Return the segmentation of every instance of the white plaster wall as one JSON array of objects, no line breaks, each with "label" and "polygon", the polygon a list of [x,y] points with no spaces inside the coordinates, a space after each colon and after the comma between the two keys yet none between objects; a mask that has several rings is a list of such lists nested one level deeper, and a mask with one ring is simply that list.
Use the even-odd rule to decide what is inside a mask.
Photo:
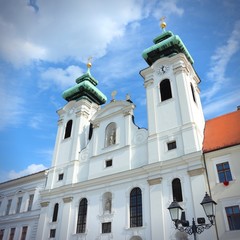
[{"label": "white plaster wall", "polygon": [[[228,221],[226,215],[225,207],[233,206],[238,205],[240,208],[240,161],[239,163],[240,155],[240,144],[235,146],[231,147],[211,152],[205,154],[206,164],[208,172],[211,191],[212,193],[212,198],[217,202],[216,213],[216,217],[217,227],[219,235],[219,239],[223,240],[226,239],[232,240],[239,239],[240,235],[240,230],[230,231],[229,228]],[[228,186],[224,186],[223,183],[220,183],[218,177],[216,168],[216,164],[224,162],[229,162],[232,175],[234,181],[230,181]]]},{"label": "white plaster wall", "polygon": [[[0,209],[0,229],[5,229],[4,234],[4,240],[8,239],[10,232],[10,228],[15,228],[15,234],[14,239],[20,239],[21,234],[23,225],[28,227],[26,240],[36,239],[37,224],[38,222],[40,211],[40,204],[39,191],[44,188],[46,179],[45,178],[44,171],[36,174],[10,181],[0,184],[0,200],[2,203]],[[34,194],[32,209],[31,211],[27,211],[29,199],[29,194]],[[5,215],[7,204],[8,199],[12,199],[12,202],[10,210],[9,215]],[[19,214],[16,211],[18,197],[22,197],[22,201]]]}]

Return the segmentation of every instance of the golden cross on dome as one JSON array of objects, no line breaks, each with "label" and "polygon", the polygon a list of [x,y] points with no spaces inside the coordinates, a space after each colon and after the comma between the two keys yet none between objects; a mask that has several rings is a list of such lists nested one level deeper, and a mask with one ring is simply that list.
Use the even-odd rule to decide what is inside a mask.
[{"label": "golden cross on dome", "polygon": [[160,18],[161,24],[160,25],[163,30],[164,32],[166,27],[166,22],[164,20],[167,18],[164,16]]}]

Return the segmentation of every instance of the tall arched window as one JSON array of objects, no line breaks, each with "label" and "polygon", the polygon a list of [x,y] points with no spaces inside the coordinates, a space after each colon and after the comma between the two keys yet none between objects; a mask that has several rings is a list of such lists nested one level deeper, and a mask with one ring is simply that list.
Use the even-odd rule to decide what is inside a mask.
[{"label": "tall arched window", "polygon": [[113,122],[111,123],[106,127],[105,134],[105,147],[115,144],[116,144],[116,123]]},{"label": "tall arched window", "polygon": [[87,214],[87,210],[88,202],[86,198],[84,198],[80,201],[79,206],[78,213],[77,226],[76,233],[84,233],[86,230],[86,224]]},{"label": "tall arched window", "polygon": [[74,121],[70,120],[69,120],[66,125],[65,134],[64,139],[68,138],[71,136],[72,126],[72,122]]},{"label": "tall arched window", "polygon": [[130,227],[141,227],[142,225],[142,194],[141,189],[137,187],[137,188],[132,189],[131,193],[130,194]]},{"label": "tall arched window", "polygon": [[193,99],[196,104],[195,92],[192,84],[192,83],[190,83],[191,90]]},{"label": "tall arched window", "polygon": [[178,202],[182,202],[183,200],[182,193],[181,182],[179,178],[175,178],[172,182],[172,186],[173,200],[176,200]]},{"label": "tall arched window", "polygon": [[88,140],[91,140],[93,132],[93,125],[94,124],[90,123],[89,128]]},{"label": "tall arched window", "polygon": [[56,222],[57,221],[58,213],[59,204],[57,202],[54,207],[53,216],[52,218],[52,222]]},{"label": "tall arched window", "polygon": [[171,84],[170,83],[169,79],[166,79],[162,81],[161,80],[160,87],[161,101],[164,101],[168,99],[172,98]]}]

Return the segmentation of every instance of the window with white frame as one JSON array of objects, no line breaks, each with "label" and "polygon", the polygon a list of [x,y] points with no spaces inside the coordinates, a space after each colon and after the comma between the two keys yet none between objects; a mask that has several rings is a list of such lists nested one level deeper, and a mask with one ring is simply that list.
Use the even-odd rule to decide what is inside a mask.
[{"label": "window with white frame", "polygon": [[58,181],[62,181],[64,176],[64,173],[60,173],[58,176]]},{"label": "window with white frame", "polygon": [[64,139],[71,137],[72,127],[73,121],[71,120],[69,120],[66,125]]},{"label": "window with white frame", "polygon": [[18,199],[16,209],[16,213],[19,213],[20,211],[21,206],[22,202],[22,197],[18,197]]},{"label": "window with white frame", "polygon": [[12,202],[12,199],[9,199],[7,205],[6,211],[6,215],[9,215]]},{"label": "window with white frame", "polygon": [[176,141],[170,141],[172,142],[168,142],[167,145],[168,150],[172,150],[177,148]]},{"label": "window with white frame", "polygon": [[50,238],[55,238],[56,234],[56,229],[50,229]]},{"label": "window with white frame", "polygon": [[138,187],[134,188],[133,188],[130,193],[130,228],[135,227],[141,227],[143,223],[142,208],[142,192],[140,188]]},{"label": "window with white frame", "polygon": [[21,236],[20,240],[25,240],[26,238],[28,227],[29,226],[23,226],[22,229]]},{"label": "window with white frame", "polygon": [[26,210],[31,211],[32,209],[33,202],[34,194],[31,194],[29,197],[28,205],[28,209]]},{"label": "window with white frame", "polygon": [[111,222],[105,222],[107,223],[102,223],[102,233],[111,233]]},{"label": "window with white frame", "polygon": [[229,162],[221,162],[223,163],[216,164],[217,172],[219,180],[219,182],[227,182],[232,181],[232,176],[230,167]]},{"label": "window with white frame", "polygon": [[76,233],[85,233],[86,229],[87,213],[88,202],[86,198],[84,198],[80,201],[78,211],[77,226]]},{"label": "window with white frame", "polygon": [[161,100],[162,102],[171,98],[172,98],[172,95],[171,84],[169,80],[170,79],[165,79],[161,81],[160,86],[160,90]]},{"label": "window with white frame", "polygon": [[59,205],[57,202],[54,206],[53,214],[52,218],[52,222],[56,222],[57,220],[58,215]]},{"label": "window with white frame", "polygon": [[112,165],[112,159],[108,159],[110,160],[106,160],[105,163],[105,168],[111,167]]},{"label": "window with white frame", "polygon": [[14,238],[15,232],[15,228],[11,228],[9,238],[9,240],[13,240]]},{"label": "window with white frame", "polygon": [[228,222],[229,229],[230,231],[235,230],[240,230],[240,210],[238,205],[233,205],[235,206],[231,206],[225,207],[226,214]]},{"label": "window with white frame", "polygon": [[4,236],[4,233],[5,229],[0,229],[0,240],[2,240]]}]

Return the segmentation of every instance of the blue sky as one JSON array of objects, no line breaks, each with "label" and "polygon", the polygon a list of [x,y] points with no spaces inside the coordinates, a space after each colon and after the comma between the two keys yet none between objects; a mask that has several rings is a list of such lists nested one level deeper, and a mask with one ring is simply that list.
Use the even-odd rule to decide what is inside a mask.
[{"label": "blue sky", "polygon": [[239,78],[240,66],[239,56],[240,50],[240,19],[239,15],[240,1],[236,0],[170,0],[166,1],[154,0],[87,0],[50,0],[0,0],[0,107],[1,111],[0,120],[0,182],[24,175],[50,167],[57,129],[57,116],[56,111],[66,104],[65,100],[61,97],[62,92],[75,84],[75,79],[83,74],[86,70],[86,63],[89,56],[93,57],[91,73],[99,82],[98,87],[111,101],[111,91],[117,90],[116,99],[123,100],[128,92],[136,105],[135,116],[136,123],[141,127],[147,127],[145,96],[145,91],[139,71],[148,66],[141,56],[143,50],[152,45],[152,40],[162,32],[159,26],[161,16],[166,16],[167,29],[180,36],[195,61],[194,67],[201,80],[200,88],[203,108],[206,120],[228,112],[235,111],[240,102],[240,82]]}]

